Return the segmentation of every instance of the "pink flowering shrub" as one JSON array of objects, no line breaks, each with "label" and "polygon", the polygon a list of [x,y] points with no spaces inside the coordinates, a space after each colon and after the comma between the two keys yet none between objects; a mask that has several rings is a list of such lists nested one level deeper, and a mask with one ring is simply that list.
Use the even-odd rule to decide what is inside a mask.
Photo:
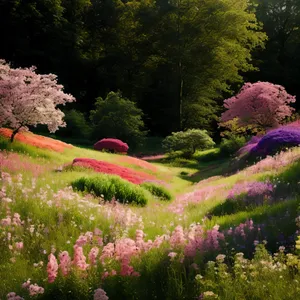
[{"label": "pink flowering shrub", "polygon": [[108,150],[112,151],[116,153],[127,153],[127,152],[129,148],[127,144],[118,139],[110,138],[106,138],[104,139],[103,139],[94,144],[94,149],[100,151],[104,150]]},{"label": "pink flowering shrub", "polygon": [[225,123],[226,122],[238,118],[240,125],[243,126],[251,125],[259,130],[263,130],[276,127],[281,124],[286,117],[291,116],[294,109],[289,105],[296,101],[295,96],[288,94],[283,86],[277,85],[267,82],[257,82],[255,83],[245,83],[239,93],[235,96],[225,100],[224,105],[227,110],[221,115],[221,122]]}]

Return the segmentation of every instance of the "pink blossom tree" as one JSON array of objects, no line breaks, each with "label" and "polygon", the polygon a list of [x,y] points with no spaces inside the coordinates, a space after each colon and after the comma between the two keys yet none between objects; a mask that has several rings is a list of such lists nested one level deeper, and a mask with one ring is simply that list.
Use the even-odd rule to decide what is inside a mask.
[{"label": "pink blossom tree", "polygon": [[55,132],[60,127],[67,126],[63,120],[64,114],[56,105],[63,105],[68,102],[72,102],[76,100],[73,96],[63,92],[63,86],[57,83],[57,76],[53,74],[43,75],[35,73],[36,67],[26,68],[19,68],[15,69],[3,60],[0,60],[0,126],[6,126],[12,129],[11,142],[13,142],[15,136],[21,129],[26,130],[28,126],[35,126],[39,124],[47,125],[50,132]]},{"label": "pink blossom tree", "polygon": [[221,115],[221,125],[226,126],[226,122],[230,121],[238,117],[239,126],[250,126],[261,131],[265,131],[266,129],[276,127],[281,124],[285,118],[291,116],[294,109],[288,105],[296,101],[295,96],[288,94],[283,86],[277,85],[267,82],[257,82],[255,83],[245,83],[237,95],[228,99],[224,100],[224,107],[228,109]]}]

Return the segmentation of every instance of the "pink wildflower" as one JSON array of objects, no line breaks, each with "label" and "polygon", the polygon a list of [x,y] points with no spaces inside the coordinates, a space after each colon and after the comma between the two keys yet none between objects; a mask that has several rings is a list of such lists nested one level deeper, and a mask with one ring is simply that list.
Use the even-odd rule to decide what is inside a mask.
[{"label": "pink wildflower", "polygon": [[170,252],[168,255],[168,257],[172,258],[170,259],[173,260],[177,255],[177,253],[175,252]]},{"label": "pink wildflower", "polygon": [[27,280],[27,281],[22,284],[22,288],[27,289],[28,289],[31,283],[30,279]]},{"label": "pink wildflower", "polygon": [[90,251],[88,256],[89,258],[89,262],[90,260],[91,265],[95,265],[96,263],[96,257],[98,256],[99,252],[99,248],[95,247],[93,247]]},{"label": "pink wildflower", "polygon": [[94,235],[99,236],[103,235],[102,234],[102,231],[100,229],[96,228],[94,230]]},{"label": "pink wildflower", "polygon": [[16,242],[15,245],[16,249],[20,250],[23,249],[24,245],[23,246],[23,242]]},{"label": "pink wildflower", "polygon": [[11,293],[7,294],[7,300],[23,300],[25,299],[19,296],[15,293],[13,292],[9,292]]},{"label": "pink wildflower", "polygon": [[76,245],[81,247],[85,245],[85,243],[86,245],[88,241],[88,237],[83,235],[80,235],[76,242]]},{"label": "pink wildflower", "polygon": [[49,283],[53,283],[55,280],[57,276],[58,268],[58,264],[55,256],[51,253],[48,257],[47,271],[48,275],[48,281]]},{"label": "pink wildflower", "polygon": [[63,275],[63,276],[67,276],[68,272],[69,273],[71,265],[71,259],[67,251],[63,251],[63,252],[59,254],[59,258],[60,262],[59,267]]},{"label": "pink wildflower", "polygon": [[171,236],[169,241],[172,248],[176,247],[181,246],[185,244],[186,240],[184,236],[184,232],[182,226],[178,225],[173,232]]},{"label": "pink wildflower", "polygon": [[16,226],[20,226],[24,223],[21,221],[20,215],[18,213],[14,213],[13,220],[12,219],[12,224]]},{"label": "pink wildflower", "polygon": [[12,217],[8,216],[7,217],[2,219],[1,221],[1,225],[4,226],[10,226],[11,224],[11,218]]},{"label": "pink wildflower", "polygon": [[109,299],[104,290],[100,288],[96,289],[98,290],[95,290],[94,296],[94,300],[107,300]]},{"label": "pink wildflower", "polygon": [[86,257],[84,256],[82,247],[75,245],[74,248],[74,257],[73,264],[79,268],[80,269],[85,271],[88,266],[88,264],[86,264]]},{"label": "pink wildflower", "polygon": [[44,288],[40,287],[36,284],[31,284],[28,289],[29,293],[30,296],[34,296],[39,294],[43,294],[44,292]]},{"label": "pink wildflower", "polygon": [[113,243],[109,243],[103,247],[102,254],[100,257],[100,258],[103,263],[104,259],[113,257],[115,248]]}]

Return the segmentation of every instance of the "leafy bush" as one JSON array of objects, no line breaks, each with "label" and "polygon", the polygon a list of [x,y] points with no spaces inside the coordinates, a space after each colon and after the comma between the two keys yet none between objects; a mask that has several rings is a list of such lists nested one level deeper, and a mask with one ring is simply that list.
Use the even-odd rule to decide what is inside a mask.
[{"label": "leafy bush", "polygon": [[97,150],[101,151],[102,150],[109,150],[113,151],[117,153],[127,153],[127,152],[129,148],[127,144],[118,139],[106,138],[107,139],[103,139],[94,144],[94,149]]},{"label": "leafy bush", "polygon": [[185,156],[190,156],[195,153],[196,150],[199,149],[201,150],[213,147],[215,144],[211,137],[208,135],[206,130],[192,129],[186,130],[188,131],[173,132],[172,135],[168,136],[164,139],[162,144],[164,148],[168,151],[175,151],[179,150],[183,152]]},{"label": "leafy bush", "polygon": [[64,121],[66,122],[67,126],[60,129],[56,134],[57,136],[71,138],[86,140],[90,139],[91,137],[92,130],[90,125],[85,118],[83,113],[80,112],[74,109],[67,111],[65,113]]},{"label": "leafy bush", "polygon": [[232,135],[231,137],[227,138],[223,138],[221,143],[220,145],[220,149],[221,155],[226,156],[234,155],[246,142],[246,138],[242,136],[238,136]]},{"label": "leafy bush", "polygon": [[170,201],[172,198],[172,196],[170,192],[164,187],[163,186],[148,182],[145,182],[140,185],[140,186],[147,190],[153,195],[161,199],[161,200],[165,200]]},{"label": "leafy bush", "polygon": [[287,126],[284,126],[277,129],[269,131],[267,134],[263,136],[261,140],[258,142],[256,146],[251,149],[251,154],[257,156],[257,155],[264,156],[274,154],[282,149],[296,146],[300,145],[300,128]]},{"label": "leafy bush", "polygon": [[144,126],[142,118],[143,114],[142,110],[136,107],[135,103],[127,99],[121,97],[121,93],[110,92],[104,101],[101,97],[96,99],[95,110],[90,111],[90,117],[93,127],[93,137],[98,140],[102,138],[108,137],[120,139],[128,143],[134,147],[141,143],[146,132],[142,130]]},{"label": "leafy bush", "polygon": [[82,177],[72,182],[72,187],[77,190],[92,193],[99,197],[104,197],[105,200],[110,201],[114,198],[118,201],[122,203],[133,203],[138,205],[145,206],[149,199],[149,194],[143,188],[124,180],[117,176],[107,175],[102,174],[97,176],[91,177]]}]

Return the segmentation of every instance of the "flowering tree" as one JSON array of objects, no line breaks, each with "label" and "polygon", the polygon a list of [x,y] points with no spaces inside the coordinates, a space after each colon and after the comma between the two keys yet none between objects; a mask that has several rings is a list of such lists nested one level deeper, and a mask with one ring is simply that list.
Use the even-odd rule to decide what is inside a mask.
[{"label": "flowering tree", "polygon": [[63,120],[64,114],[55,106],[76,100],[73,96],[63,92],[63,86],[58,84],[56,75],[51,74],[45,75],[35,74],[35,67],[21,69],[23,68],[12,69],[4,60],[0,60],[0,126],[6,126],[12,128],[11,143],[20,129],[28,129],[27,126],[35,126],[39,124],[47,125],[50,132],[55,132],[60,127],[67,126]]},{"label": "flowering tree", "polygon": [[225,100],[224,103],[224,107],[228,109],[221,115],[221,121],[223,124],[237,117],[241,126],[251,126],[260,130],[264,131],[269,128],[276,127],[287,117],[291,115],[294,109],[288,105],[296,101],[295,96],[288,94],[283,86],[277,85],[267,82],[258,82],[254,83],[245,83],[239,93],[235,96]]}]

